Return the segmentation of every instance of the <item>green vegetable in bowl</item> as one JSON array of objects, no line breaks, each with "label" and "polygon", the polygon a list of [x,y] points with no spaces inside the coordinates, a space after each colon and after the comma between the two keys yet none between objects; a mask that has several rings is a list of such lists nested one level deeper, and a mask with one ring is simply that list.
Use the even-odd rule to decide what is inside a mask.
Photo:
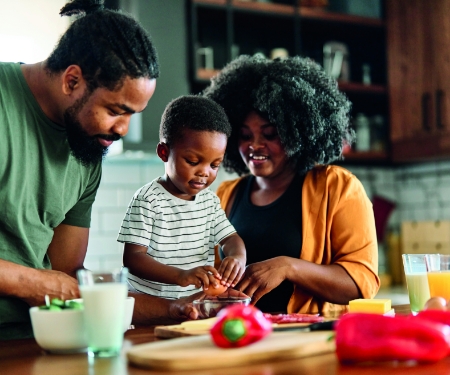
[{"label": "green vegetable in bowl", "polygon": [[83,305],[82,303],[77,301],[71,300],[64,301],[58,298],[54,298],[50,300],[50,299],[46,294],[45,299],[46,304],[39,307],[40,310],[58,311],[65,310],[78,310],[83,309]]}]

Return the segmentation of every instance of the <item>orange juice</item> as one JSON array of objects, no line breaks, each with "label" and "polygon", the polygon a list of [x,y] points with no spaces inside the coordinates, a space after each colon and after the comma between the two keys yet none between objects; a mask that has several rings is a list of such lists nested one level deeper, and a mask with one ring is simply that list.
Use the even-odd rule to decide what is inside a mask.
[{"label": "orange juice", "polygon": [[450,271],[433,271],[427,273],[428,278],[428,282],[430,290],[430,297],[442,297],[449,301],[450,297]]}]

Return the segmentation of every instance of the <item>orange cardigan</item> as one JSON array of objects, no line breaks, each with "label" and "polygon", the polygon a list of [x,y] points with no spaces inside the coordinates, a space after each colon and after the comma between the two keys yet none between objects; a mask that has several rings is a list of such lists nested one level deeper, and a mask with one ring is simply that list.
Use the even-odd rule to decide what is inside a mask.
[{"label": "orange cardigan", "polygon": [[[303,241],[300,258],[304,260],[318,264],[338,264],[343,267],[355,282],[364,298],[373,298],[379,290],[380,281],[377,275],[378,267],[378,250],[373,210],[370,202],[360,181],[350,172],[343,168],[336,166],[317,166],[307,173],[302,188],[302,237]],[[294,291],[287,308],[288,313],[319,313],[345,310],[346,306],[333,304],[313,297],[305,292],[298,286],[294,285]],[[221,206],[225,209],[234,190],[241,178],[235,180],[222,182],[217,190],[217,194],[221,200]]]}]

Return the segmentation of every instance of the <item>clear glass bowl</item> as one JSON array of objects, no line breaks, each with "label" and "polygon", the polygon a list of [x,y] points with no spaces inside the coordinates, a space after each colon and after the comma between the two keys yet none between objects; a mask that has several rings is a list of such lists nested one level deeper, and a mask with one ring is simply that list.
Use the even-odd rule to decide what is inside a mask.
[{"label": "clear glass bowl", "polygon": [[217,315],[220,310],[228,306],[236,304],[241,304],[248,305],[252,299],[250,297],[232,296],[227,295],[225,296],[209,297],[202,299],[194,300],[193,303],[194,307],[198,310],[199,314],[199,319],[204,319],[214,317]]}]

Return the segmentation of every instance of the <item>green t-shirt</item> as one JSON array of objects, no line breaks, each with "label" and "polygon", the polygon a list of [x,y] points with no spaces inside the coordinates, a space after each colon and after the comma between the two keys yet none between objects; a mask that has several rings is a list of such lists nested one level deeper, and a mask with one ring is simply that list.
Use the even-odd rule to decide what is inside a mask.
[{"label": "green t-shirt", "polygon": [[[89,227],[92,206],[101,178],[101,163],[93,167],[84,167],[71,155],[64,128],[48,119],[35,99],[25,80],[18,63],[0,63],[0,251],[0,259],[39,269],[51,269],[51,263],[46,253],[53,236],[53,229],[62,223],[80,227]],[[24,302],[15,298],[0,297],[0,339],[22,338],[31,335],[30,327],[29,306]]]}]

